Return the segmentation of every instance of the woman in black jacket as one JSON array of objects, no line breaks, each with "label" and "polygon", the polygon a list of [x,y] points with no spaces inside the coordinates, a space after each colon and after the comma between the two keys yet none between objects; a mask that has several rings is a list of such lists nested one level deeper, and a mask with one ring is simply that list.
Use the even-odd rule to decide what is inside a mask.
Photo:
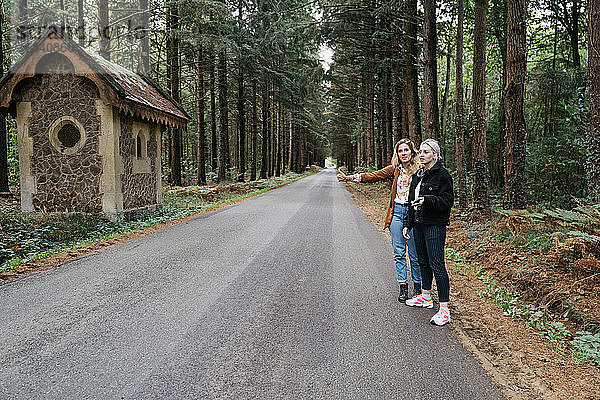
[{"label": "woman in black jacket", "polygon": [[444,250],[446,235],[446,227],[449,223],[450,211],[454,201],[452,178],[446,169],[441,165],[440,148],[438,142],[432,139],[427,139],[420,145],[419,156],[422,166],[413,177],[409,191],[408,201],[411,206],[404,221],[403,235],[408,239],[410,230],[412,227],[422,278],[422,294],[407,300],[405,305],[418,307],[433,308],[433,301],[431,297],[432,280],[435,275],[440,304],[440,309],[431,319],[431,323],[442,326],[451,321],[448,304],[449,298],[449,280],[444,261]]}]

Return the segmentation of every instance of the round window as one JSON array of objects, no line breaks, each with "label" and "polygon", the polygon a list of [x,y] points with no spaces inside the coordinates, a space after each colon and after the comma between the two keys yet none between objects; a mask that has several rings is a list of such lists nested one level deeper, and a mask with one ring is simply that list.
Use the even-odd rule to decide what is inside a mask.
[{"label": "round window", "polygon": [[67,123],[59,129],[57,136],[58,140],[63,146],[67,148],[71,148],[75,146],[79,141],[81,139],[81,135],[78,129],[72,123]]},{"label": "round window", "polygon": [[82,148],[85,142],[85,131],[83,127],[75,118],[69,116],[65,116],[56,120],[51,126],[49,130],[50,141],[57,151],[63,154],[74,154]]}]

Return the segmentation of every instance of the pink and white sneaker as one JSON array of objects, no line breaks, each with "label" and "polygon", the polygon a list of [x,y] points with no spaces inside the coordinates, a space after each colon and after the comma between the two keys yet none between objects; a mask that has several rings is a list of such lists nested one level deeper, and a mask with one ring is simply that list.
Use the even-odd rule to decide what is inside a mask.
[{"label": "pink and white sneaker", "polygon": [[450,313],[448,309],[442,309],[442,308],[431,318],[430,322],[435,325],[440,326],[446,325],[447,323],[451,322]]},{"label": "pink and white sneaker", "polygon": [[410,299],[406,300],[405,304],[408,306],[415,307],[421,307],[430,309],[433,308],[433,302],[432,298],[428,299],[425,299],[422,294],[420,294]]}]

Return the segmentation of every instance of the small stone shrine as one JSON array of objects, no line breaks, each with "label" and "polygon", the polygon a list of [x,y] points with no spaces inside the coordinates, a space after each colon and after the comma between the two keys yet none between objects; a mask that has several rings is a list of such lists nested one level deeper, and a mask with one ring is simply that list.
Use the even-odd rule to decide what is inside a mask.
[{"label": "small stone shrine", "polygon": [[162,204],[161,187],[161,131],[165,126],[184,130],[189,117],[185,111],[147,77],[132,72],[99,56],[90,54],[73,41],[62,36],[58,28],[51,28],[35,42],[29,50],[0,81],[0,108],[11,113],[17,120],[19,155],[21,206],[23,211],[104,213],[112,217],[122,212],[154,208]]}]

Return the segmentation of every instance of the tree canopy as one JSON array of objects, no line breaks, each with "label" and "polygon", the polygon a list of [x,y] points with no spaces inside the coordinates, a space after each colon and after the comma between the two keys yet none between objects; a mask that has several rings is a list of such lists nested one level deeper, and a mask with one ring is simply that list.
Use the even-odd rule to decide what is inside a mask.
[{"label": "tree canopy", "polygon": [[[166,131],[163,136],[165,175],[177,186],[229,179],[246,180],[279,175],[288,170],[301,171],[309,164],[322,164],[329,155],[352,171],[382,168],[390,162],[394,142],[407,136],[417,144],[426,137],[436,137],[441,142],[445,165],[467,184],[458,186],[463,194],[486,209],[485,197],[511,208],[532,205],[570,206],[576,197],[598,201],[597,158],[590,157],[598,148],[589,101],[596,74],[588,59],[595,19],[587,23],[587,1],[537,0],[523,3],[516,0],[488,0],[484,7],[475,0],[448,2],[401,0],[262,0],[60,0],[52,3],[35,0],[12,0],[2,3],[2,57],[4,72],[23,54],[29,44],[51,24],[61,26],[88,51],[99,54],[134,71],[147,74],[178,100],[193,118],[186,131]],[[18,183],[14,123],[9,117],[0,150],[8,165],[0,167],[11,184]],[[324,49],[334,53],[330,64],[324,61]],[[464,12],[464,28],[457,23],[459,11]],[[489,195],[481,190],[483,180],[489,181]],[[515,128],[514,119],[522,118],[523,123]],[[521,69],[510,69],[518,61]],[[477,114],[484,103],[484,113]]]}]

